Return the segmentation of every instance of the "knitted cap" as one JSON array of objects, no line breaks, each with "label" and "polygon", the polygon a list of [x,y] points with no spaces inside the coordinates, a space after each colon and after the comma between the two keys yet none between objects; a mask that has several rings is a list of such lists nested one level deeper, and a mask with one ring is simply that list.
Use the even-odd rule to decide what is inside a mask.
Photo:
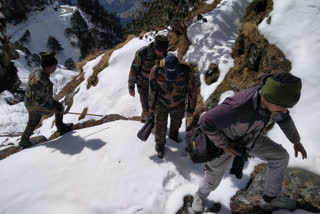
[{"label": "knitted cap", "polygon": [[273,104],[288,108],[290,108],[297,104],[300,98],[302,85],[301,79],[289,73],[281,73],[274,76],[268,77],[264,85],[261,90],[261,95],[269,102]]},{"label": "knitted cap", "polygon": [[58,62],[56,58],[55,57],[56,52],[52,51],[47,51],[49,52],[40,52],[41,60],[41,65],[44,67],[52,66],[58,64]]},{"label": "knitted cap", "polygon": [[169,54],[165,59],[165,64],[164,69],[165,75],[167,79],[167,80],[171,81],[175,81],[177,78],[178,74],[177,70],[177,66],[179,62],[177,57],[175,55],[171,54]]},{"label": "knitted cap", "polygon": [[155,38],[153,45],[154,48],[162,52],[166,52],[168,48],[168,43],[169,45],[168,38],[165,36],[161,35],[157,35]]}]

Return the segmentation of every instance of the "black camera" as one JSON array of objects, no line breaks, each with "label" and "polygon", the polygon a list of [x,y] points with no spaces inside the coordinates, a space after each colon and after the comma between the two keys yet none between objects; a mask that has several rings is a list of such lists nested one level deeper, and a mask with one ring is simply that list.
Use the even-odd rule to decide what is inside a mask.
[{"label": "black camera", "polygon": [[240,154],[240,156],[238,156],[234,157],[232,165],[232,168],[231,168],[229,173],[235,175],[237,179],[241,179],[243,175],[243,168],[245,163],[248,159],[248,154],[245,147],[241,146],[238,150]]}]

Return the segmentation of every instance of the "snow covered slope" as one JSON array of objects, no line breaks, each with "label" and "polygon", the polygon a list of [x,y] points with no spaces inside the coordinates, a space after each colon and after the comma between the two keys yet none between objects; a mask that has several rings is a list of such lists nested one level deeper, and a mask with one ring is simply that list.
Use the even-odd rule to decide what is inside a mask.
[{"label": "snow covered slope", "polygon": [[[131,121],[119,121],[72,132],[48,143],[25,150],[0,161],[0,181],[2,190],[0,194],[0,213],[20,213],[29,214],[40,213],[53,214],[57,213],[80,214],[157,214],[162,213],[173,214],[182,206],[184,194],[192,194],[196,189],[202,175],[203,165],[194,165],[184,152],[184,145],[168,140],[168,148],[166,157],[164,161],[159,159],[154,152],[154,136],[150,136],[147,142],[143,142],[136,138],[136,134],[143,124],[139,122]],[[228,204],[230,197],[240,188],[245,187],[248,178],[240,181],[227,174],[224,183],[218,190],[228,189],[228,193],[214,196],[214,198]],[[245,171],[250,172],[254,165],[252,161]]]},{"label": "snow covered slope", "polygon": [[57,11],[54,10],[54,6],[47,6],[43,11],[35,11],[30,13],[27,20],[21,23],[16,25],[8,24],[7,29],[7,36],[10,37],[10,41],[13,43],[17,41],[22,37],[26,30],[29,30],[31,35],[31,41],[23,46],[27,47],[32,53],[38,53],[47,50],[47,41],[49,36],[55,37],[60,43],[64,50],[63,50],[57,54],[57,58],[60,64],[64,64],[65,60],[71,57],[75,62],[79,62],[80,51],[78,47],[73,47],[70,43],[71,41],[64,34],[64,30],[68,27],[70,27],[70,18],[76,7],[64,6]]},{"label": "snow covered slope", "polygon": [[[241,1],[235,0],[222,0],[215,10],[214,10],[202,16],[208,20],[205,24],[196,19],[189,25],[187,33],[188,33],[188,37],[191,43],[187,52],[184,57],[185,61],[198,65],[199,70],[201,74],[201,94],[205,101],[223,80],[226,74],[234,64],[231,55],[233,45],[237,36],[240,25],[240,20],[244,15],[247,7],[251,0],[245,0]],[[210,86],[206,85],[204,76],[211,63],[217,64],[221,72],[217,81]]]}]

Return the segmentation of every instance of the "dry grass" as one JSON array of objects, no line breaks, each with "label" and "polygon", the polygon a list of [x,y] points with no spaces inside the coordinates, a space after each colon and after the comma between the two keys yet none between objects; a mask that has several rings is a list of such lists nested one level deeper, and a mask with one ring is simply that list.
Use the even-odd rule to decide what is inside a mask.
[{"label": "dry grass", "polygon": [[190,40],[189,42],[187,35],[178,35],[178,52],[177,57],[180,59],[182,59],[184,55],[185,55],[188,50],[190,44]]},{"label": "dry grass", "polygon": [[247,22],[243,24],[241,30],[242,28],[242,33],[246,36],[252,36],[252,35],[257,33],[258,31],[256,23],[252,22]]},{"label": "dry grass", "polygon": [[103,50],[99,50],[94,52],[93,52],[86,56],[85,59],[84,59],[80,62],[76,64],[76,65],[79,71],[80,70],[82,73],[83,71],[83,66],[90,61],[96,58],[105,52]]}]

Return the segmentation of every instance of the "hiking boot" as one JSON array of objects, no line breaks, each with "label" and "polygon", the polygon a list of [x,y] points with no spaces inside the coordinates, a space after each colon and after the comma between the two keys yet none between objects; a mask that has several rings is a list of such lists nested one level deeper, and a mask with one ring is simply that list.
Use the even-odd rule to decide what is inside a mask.
[{"label": "hiking boot", "polygon": [[65,124],[65,123],[61,126],[60,126],[57,128],[59,133],[61,134],[59,135],[63,135],[68,132],[72,130],[73,123],[69,123]]},{"label": "hiking boot", "polygon": [[19,146],[23,148],[24,149],[34,145],[30,140],[22,140],[19,142]]},{"label": "hiking boot", "polygon": [[291,210],[291,211],[296,209],[296,200],[293,199],[288,197],[277,197],[268,202],[266,201],[262,198],[261,197],[260,206],[261,208],[266,211],[270,211],[280,209],[284,209]]},{"label": "hiking boot", "polygon": [[200,196],[196,193],[194,196],[193,202],[192,203],[192,207],[193,211],[197,214],[199,213],[203,213],[205,208],[205,206],[204,199],[200,198]]},{"label": "hiking boot", "polygon": [[164,144],[156,144],[155,147],[156,153],[157,151],[157,156],[161,159],[163,159],[164,155],[164,151],[165,147]]}]

